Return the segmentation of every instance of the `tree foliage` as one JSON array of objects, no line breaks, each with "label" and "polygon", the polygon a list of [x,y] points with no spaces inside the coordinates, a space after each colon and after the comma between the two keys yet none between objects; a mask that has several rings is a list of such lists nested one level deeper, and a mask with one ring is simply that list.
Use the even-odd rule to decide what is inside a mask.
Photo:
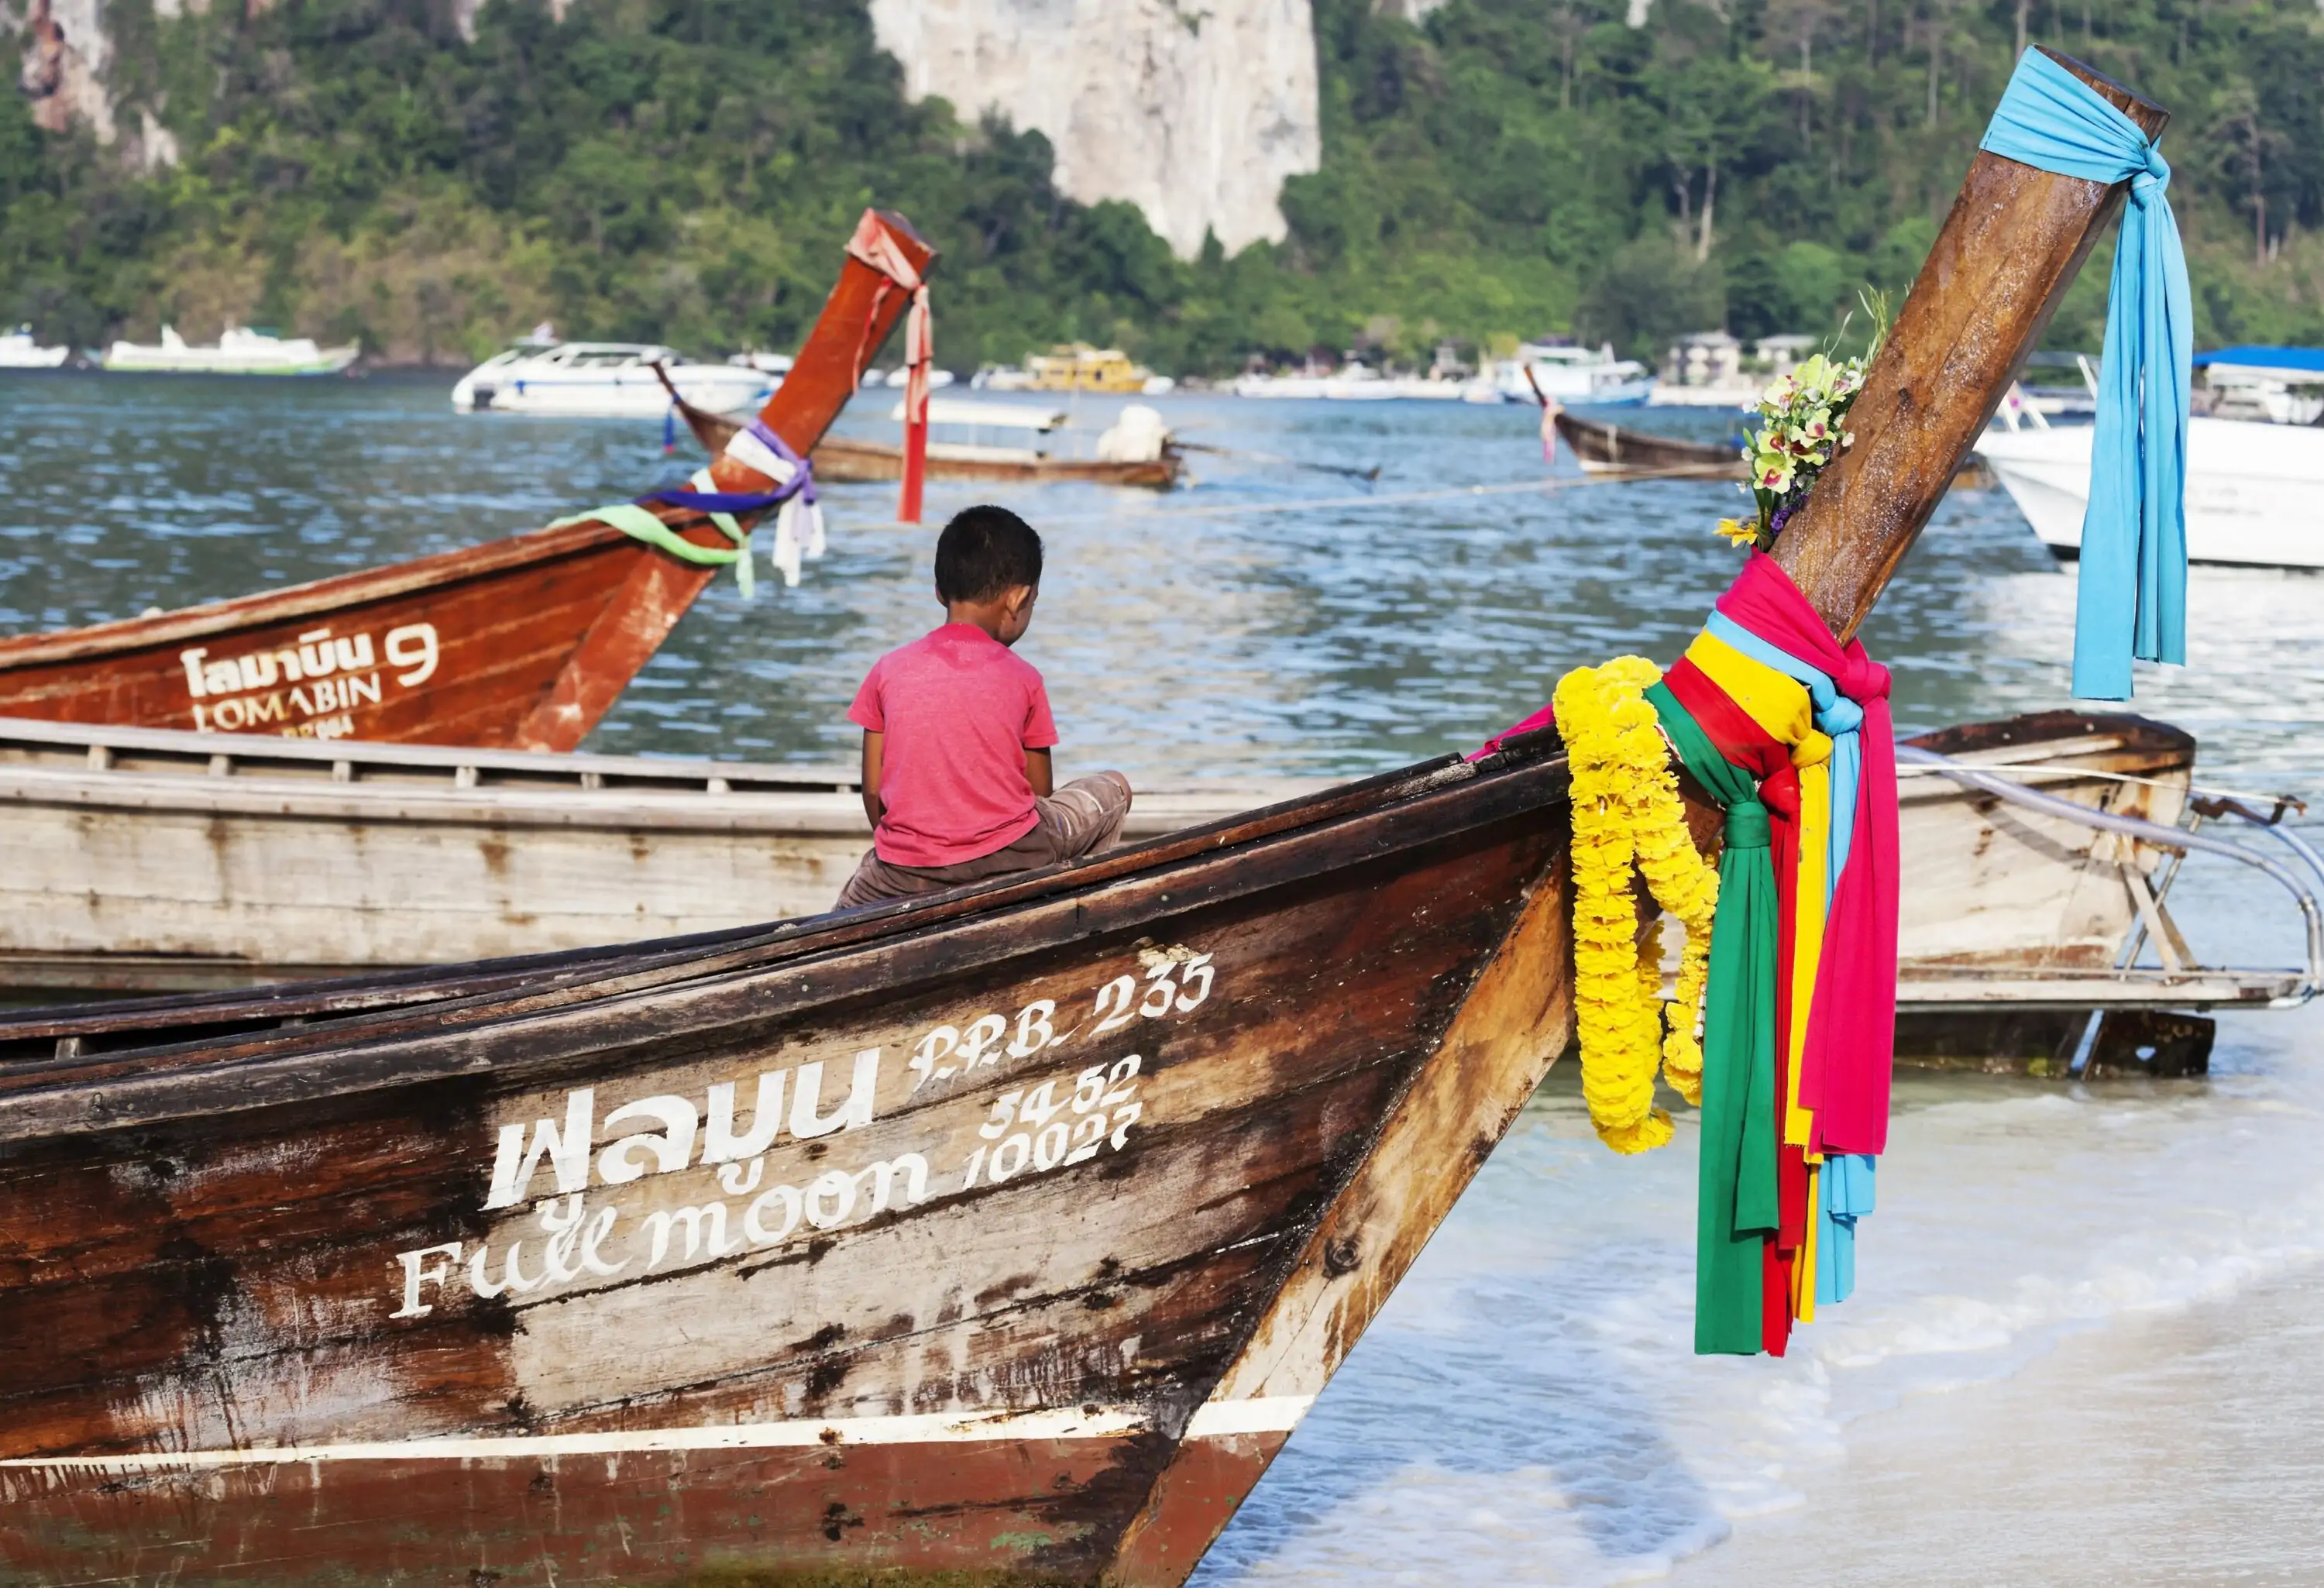
[{"label": "tree foliage", "polygon": [[[1322,83],[1323,169],[1285,184],[1286,241],[1176,259],[1132,206],[1065,199],[1042,135],[904,97],[899,65],[877,48],[862,0],[576,0],[559,21],[538,0],[488,0],[464,41],[447,0],[299,0],[161,18],[149,0],[114,0],[115,143],[38,130],[21,98],[0,99],[0,314],[84,346],[171,319],[198,336],[233,318],[351,337],[395,357],[466,361],[544,318],[569,335],[664,340],[703,351],[794,345],[822,300],[847,229],[866,203],[899,208],[943,251],[938,325],[943,362],[965,367],[1074,337],[1121,345],[1165,369],[1209,372],[1366,345],[1417,363],[1442,339],[1481,347],[1556,328],[1649,353],[1675,333],[1723,323],[1741,336],[1836,329],[1864,284],[1901,293],[1917,270],[2024,37],[2067,50],[2172,106],[2173,194],[2194,255],[2200,339],[2324,339],[2324,27],[2313,0],[1662,0],[1633,28],[1628,0],[1452,0],[1416,26],[1366,0],[1313,0]],[[2060,346],[2095,346],[2104,279],[2088,272],[2052,328]]]}]

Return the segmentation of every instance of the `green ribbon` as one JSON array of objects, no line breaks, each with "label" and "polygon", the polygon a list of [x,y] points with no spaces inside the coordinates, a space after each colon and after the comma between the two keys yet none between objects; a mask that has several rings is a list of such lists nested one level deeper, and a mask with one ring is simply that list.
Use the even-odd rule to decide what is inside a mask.
[{"label": "green ribbon", "polygon": [[1775,1000],[1780,928],[1768,815],[1748,772],[1729,763],[1667,687],[1659,683],[1644,692],[1685,768],[1726,809],[1719,895],[1711,949],[1705,1004],[1698,1207],[1696,1353],[1757,1354],[1761,1349],[1765,1238],[1778,1228]]},{"label": "green ribbon", "polygon": [[748,535],[732,514],[714,511],[705,516],[735,545],[733,549],[699,546],[683,538],[654,513],[632,503],[614,503],[557,521],[548,527],[556,529],[589,522],[601,522],[637,540],[697,566],[735,566],[739,589],[746,600],[754,596],[754,582]]}]

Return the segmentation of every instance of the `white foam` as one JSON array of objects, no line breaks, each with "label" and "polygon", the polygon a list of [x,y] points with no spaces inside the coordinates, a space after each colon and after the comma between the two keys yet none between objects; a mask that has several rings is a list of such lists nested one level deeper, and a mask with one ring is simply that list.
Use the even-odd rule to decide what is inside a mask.
[{"label": "white foam", "polygon": [[1798,1333],[1787,1360],[1697,1359],[1691,1353],[1693,1156],[1691,1115],[1672,1151],[1618,1159],[1591,1139],[1571,1079],[1553,1082],[1496,1156],[1206,1563],[1200,1583],[1616,1583],[1657,1577],[1754,1519],[1799,1507],[1808,1481],[1846,1454],[1854,1424],[1907,1398],[1954,1394],[2009,1379],[2069,1334],[2218,1297],[2324,1256],[2324,1155],[2316,1151],[2324,1071],[2296,1056],[2324,1053],[2324,1013],[2230,1020],[2214,1080],[2071,1087],[1986,1077],[1904,1077],[1876,1215],[1864,1226],[1857,1298]]}]

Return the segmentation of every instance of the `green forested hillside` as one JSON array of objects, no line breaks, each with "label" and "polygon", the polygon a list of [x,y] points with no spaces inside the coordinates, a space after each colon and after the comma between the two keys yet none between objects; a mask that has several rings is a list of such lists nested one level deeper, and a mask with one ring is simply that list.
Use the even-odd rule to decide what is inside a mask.
[{"label": "green forested hillside", "polygon": [[[203,335],[231,316],[364,343],[396,358],[466,362],[544,318],[569,335],[665,339],[705,351],[794,343],[827,287],[846,228],[866,202],[900,208],[942,248],[939,359],[963,368],[1073,337],[1123,345],[1163,369],[1202,373],[1368,342],[1410,360],[1445,337],[1478,345],[1561,328],[1643,350],[1670,333],[1722,322],[1739,334],[1829,329],[1863,282],[1901,287],[1917,265],[2024,38],[2058,44],[2171,104],[2178,118],[2164,145],[2195,266],[2200,340],[2324,338],[2324,22],[2315,0],[1659,0],[1640,29],[1625,25],[1626,0],[1452,0],[1418,27],[1379,15],[1374,0],[1314,0],[1323,86],[1324,169],[1286,186],[1286,243],[1176,261],[1129,205],[1077,206],[1055,192],[1044,139],[905,98],[859,0],[576,0],[561,23],[537,0],[489,0],[464,43],[442,0],[287,0],[254,16],[222,0],[205,14],[157,18],[151,0],[114,0],[112,78],[125,129],[152,111],[180,159],[143,173],[84,132],[42,133],[14,95],[0,102],[0,315],[83,346],[170,319]],[[2052,331],[2058,346],[2094,346],[2103,276],[2091,272]]]}]

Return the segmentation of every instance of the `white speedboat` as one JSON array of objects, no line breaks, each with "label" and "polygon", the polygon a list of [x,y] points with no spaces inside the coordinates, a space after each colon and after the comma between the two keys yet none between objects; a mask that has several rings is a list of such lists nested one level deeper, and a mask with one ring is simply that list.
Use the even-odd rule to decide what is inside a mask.
[{"label": "white speedboat", "polygon": [[687,402],[715,412],[733,413],[756,410],[781,382],[781,374],[746,365],[695,363],[663,346],[634,344],[566,342],[545,345],[525,341],[494,356],[465,375],[452,389],[452,406],[459,412],[503,412],[567,417],[659,418],[670,410],[669,398],[653,367],[659,362]]},{"label": "white speedboat", "polygon": [[69,355],[67,346],[43,347],[38,345],[28,324],[0,336],[0,369],[54,369],[62,365]]},{"label": "white speedboat", "polygon": [[[2197,416],[2190,422],[2185,500],[2188,555],[2191,562],[2324,568],[2324,524],[2316,508],[2324,496],[2324,429]],[[1976,448],[2046,546],[2062,560],[2077,558],[2088,502],[2093,427],[1989,430]]]},{"label": "white speedboat", "polygon": [[1656,385],[1653,374],[1638,361],[1615,358],[1610,343],[1595,349],[1563,344],[1521,344],[1515,357],[1501,361],[1492,374],[1493,383],[1504,400],[1531,405],[1545,398],[1562,405],[1618,406],[1645,402]]},{"label": "white speedboat", "polygon": [[159,373],[292,376],[331,374],[345,371],[361,355],[360,344],[322,349],[312,338],[282,338],[263,331],[228,327],[214,346],[189,345],[171,326],[164,325],[159,346],[141,345],[124,340],[115,341],[101,361],[105,371],[119,373]]}]

